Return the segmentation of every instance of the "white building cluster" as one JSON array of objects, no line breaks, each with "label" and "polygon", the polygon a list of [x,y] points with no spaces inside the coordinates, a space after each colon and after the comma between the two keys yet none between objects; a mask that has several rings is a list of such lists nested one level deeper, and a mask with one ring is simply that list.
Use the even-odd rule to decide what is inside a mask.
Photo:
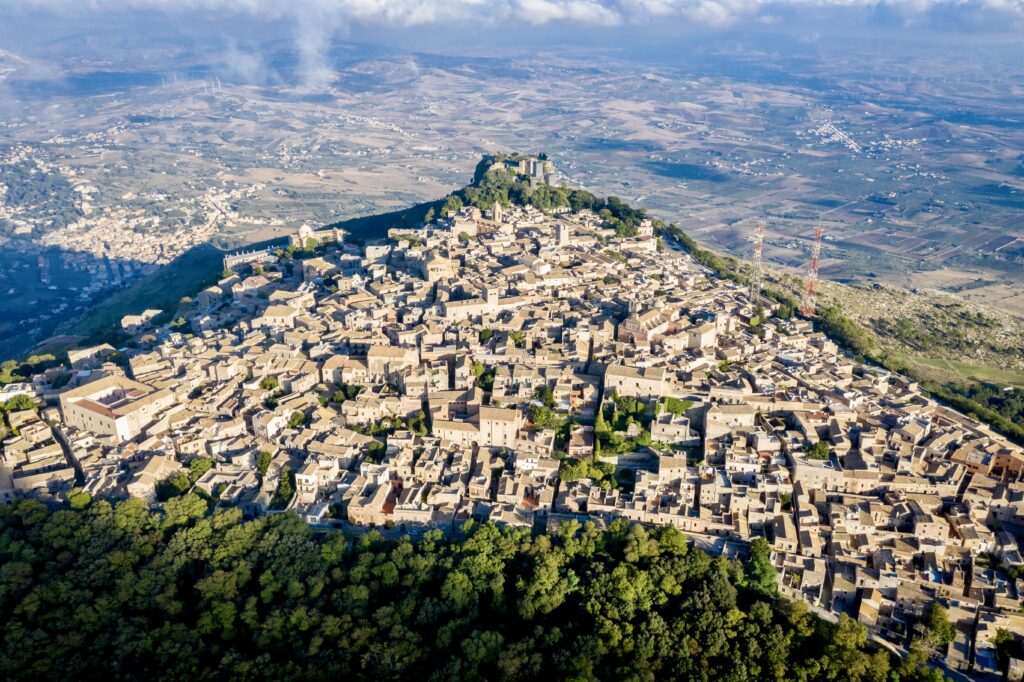
[{"label": "white building cluster", "polygon": [[[574,519],[605,523],[614,518],[677,526],[704,549],[735,555],[755,536],[771,541],[781,591],[827,612],[849,612],[881,636],[900,641],[928,602],[941,598],[961,625],[947,660],[965,670],[976,647],[975,671],[996,667],[991,640],[997,627],[1021,629],[1022,584],[1006,572],[1024,564],[1018,542],[1024,523],[1024,452],[979,422],[929,400],[911,380],[854,362],[806,321],[777,319],[773,302],[710,275],[681,253],[663,248],[647,223],[634,238],[617,238],[593,213],[546,215],[533,209],[497,207],[490,212],[468,207],[419,231],[392,230],[388,242],[361,247],[327,240],[310,259],[269,259],[198,294],[190,318],[191,335],[170,327],[148,332],[120,366],[104,360],[110,349],[78,354],[72,382],[58,391],[38,377],[35,386],[61,405],[51,409],[81,471],[77,485],[93,495],[155,497],[156,484],[206,458],[214,464],[190,483],[222,505],[235,505],[254,516],[292,508],[312,524],[451,531],[471,519],[546,528]],[[7,494],[60,494],[72,486],[76,472],[60,458],[47,424],[28,413],[15,413],[19,431],[3,441]],[[280,494],[288,469],[294,476],[294,495]]]}]

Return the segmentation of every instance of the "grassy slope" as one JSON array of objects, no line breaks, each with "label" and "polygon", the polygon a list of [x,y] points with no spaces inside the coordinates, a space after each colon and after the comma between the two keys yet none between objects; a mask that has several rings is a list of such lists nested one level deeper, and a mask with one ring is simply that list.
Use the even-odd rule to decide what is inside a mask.
[{"label": "grassy slope", "polygon": [[962,384],[978,381],[987,381],[1002,385],[1020,385],[1024,379],[1024,321],[1013,315],[965,301],[949,294],[926,290],[908,290],[886,285],[876,287],[843,285],[824,281],[819,301],[841,305],[846,314],[873,335],[878,347],[927,378],[944,383],[951,382]]},{"label": "grassy slope", "polygon": [[1024,387],[1024,372],[981,364],[973,364],[941,357],[931,357],[908,353],[904,351],[892,351],[891,356],[898,361],[913,369],[915,373],[923,378],[944,383],[952,382],[964,385],[977,381],[987,382],[1002,386],[1011,386]]},{"label": "grassy slope", "polygon": [[[889,286],[876,290],[823,281],[818,299],[820,306],[838,305],[849,319],[871,339],[875,347],[874,359],[889,358],[896,367],[905,368],[916,378],[945,384],[952,383],[965,387],[979,381],[1005,386],[1024,386],[1024,376],[1019,353],[1024,344],[1021,321],[1007,314],[986,309],[987,320],[981,324],[971,315],[958,315],[961,308],[982,309],[978,306],[956,305],[957,315],[944,312],[950,305],[951,297],[927,292],[913,292]],[[765,274],[766,285],[799,300],[802,292],[802,280],[791,275],[768,270]],[[891,322],[905,319],[911,328],[926,332],[910,343],[886,331],[880,322]],[[745,274],[748,270],[748,264],[736,262],[737,269]]]}]

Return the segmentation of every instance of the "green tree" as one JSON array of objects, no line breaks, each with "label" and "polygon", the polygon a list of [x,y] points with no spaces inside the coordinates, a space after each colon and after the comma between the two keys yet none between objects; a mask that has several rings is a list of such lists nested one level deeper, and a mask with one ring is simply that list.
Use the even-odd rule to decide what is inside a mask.
[{"label": "green tree", "polygon": [[19,369],[19,363],[14,360],[5,360],[0,367],[0,384],[8,384],[26,380],[24,376],[18,373]]},{"label": "green tree", "polygon": [[56,356],[51,353],[44,353],[42,354],[33,354],[28,356],[24,361],[23,366],[27,366],[34,372],[38,372],[50,367],[57,366],[59,362]]},{"label": "green tree", "polygon": [[811,459],[820,460],[827,460],[829,457],[829,446],[827,442],[819,440],[806,449],[806,456]]},{"label": "green tree", "polygon": [[261,451],[258,453],[256,467],[258,472],[261,476],[265,475],[272,461],[273,455],[270,451]]},{"label": "green tree", "polygon": [[484,391],[488,392],[492,391],[495,377],[495,370],[492,368],[486,368],[477,378],[476,384]]},{"label": "green tree", "polygon": [[687,538],[683,533],[673,526],[667,525],[656,528],[654,532],[655,537],[659,544],[659,554],[669,557],[686,555],[688,551]]},{"label": "green tree", "polygon": [[337,391],[335,391],[331,397],[331,402],[339,404],[343,403],[347,400],[351,400],[358,396],[362,388],[361,386],[342,383]]},{"label": "green tree", "polygon": [[447,216],[452,213],[457,211],[463,207],[463,200],[457,195],[453,194],[446,198],[440,212],[442,216]]},{"label": "green tree", "polygon": [[295,492],[294,474],[289,466],[285,465],[281,469],[278,480],[278,485],[271,499],[271,509],[285,509],[294,496]]},{"label": "green tree", "polygon": [[1017,640],[1017,636],[1012,632],[1004,628],[997,628],[993,642],[996,652],[996,658],[1001,670],[1006,671],[1008,667],[1010,660],[1015,654],[1019,654],[1019,644]]},{"label": "green tree", "polygon": [[205,516],[209,508],[208,503],[197,495],[190,493],[167,500],[164,506],[164,516],[161,526],[166,529],[173,528],[186,525]]},{"label": "green tree", "polygon": [[367,459],[372,462],[377,463],[381,462],[386,452],[386,444],[379,440],[375,440],[369,444],[367,448]]},{"label": "green tree", "polygon": [[691,400],[684,400],[671,397],[667,397],[662,400],[662,403],[666,411],[674,415],[683,415],[693,406],[694,402]]},{"label": "green tree", "polygon": [[28,410],[37,410],[38,406],[34,400],[25,394],[19,394],[0,404],[0,411],[7,413]]},{"label": "green tree", "polygon": [[931,646],[944,647],[954,640],[956,633],[955,627],[948,617],[948,611],[938,602],[933,601],[927,606],[923,615],[923,624],[927,632],[927,637]]},{"label": "green tree", "polygon": [[[569,595],[576,590],[579,581],[574,572],[567,568],[561,555],[553,552],[538,552],[534,558],[530,573],[520,578],[517,583],[518,596],[517,603],[520,616],[528,621],[539,615],[548,614],[564,604]],[[549,546],[546,541],[542,546]]]},{"label": "green tree", "polygon": [[192,460],[189,464],[189,472],[188,476],[191,483],[193,484],[213,467],[214,463],[212,459],[204,457],[199,457]]},{"label": "green tree", "polygon": [[534,398],[542,403],[546,407],[550,409],[555,408],[556,404],[553,391],[549,385],[545,384],[536,388],[534,392]]},{"label": "green tree", "polygon": [[155,492],[159,501],[164,502],[184,494],[192,488],[192,482],[187,473],[183,471],[179,471],[159,481],[155,485]]},{"label": "green tree", "polygon": [[871,682],[884,682],[888,676],[889,666],[888,656],[883,652],[870,653],[866,650],[867,630],[865,626],[854,620],[844,613],[840,615],[837,624],[828,628],[829,632],[828,643],[825,647],[822,665],[827,672],[823,679],[838,679]]},{"label": "green tree", "polygon": [[533,426],[539,429],[558,429],[568,420],[564,416],[547,406],[534,403],[529,406],[528,413],[528,417]]},{"label": "green tree", "polygon": [[939,671],[928,666],[929,650],[923,647],[916,641],[911,644],[908,656],[899,662],[895,670],[896,675],[899,682],[947,682],[948,678]]},{"label": "green tree", "polygon": [[419,410],[416,415],[409,419],[409,429],[418,435],[423,436],[428,435],[427,416],[425,410]]},{"label": "green tree", "polygon": [[750,544],[750,558],[747,564],[747,577],[751,586],[764,594],[773,596],[777,594],[776,572],[771,559],[771,547],[765,539],[757,538]]},{"label": "green tree", "polygon": [[90,505],[92,496],[78,488],[75,488],[69,492],[67,499],[71,509],[76,510],[84,509]]},{"label": "green tree", "polygon": [[199,495],[187,494],[167,501],[162,510],[150,510],[141,500],[94,501],[84,509],[52,509],[29,499],[0,505],[0,538],[5,549],[0,574],[0,675],[12,681],[46,679],[210,679],[216,677],[275,679],[550,679],[863,680],[927,680],[926,655],[890,671],[890,655],[868,643],[865,627],[844,616],[834,625],[817,619],[804,604],[766,598],[748,585],[740,564],[687,548],[685,537],[673,528],[646,529],[620,519],[601,529],[569,520],[550,534],[469,522],[455,539],[431,530],[417,540],[371,532],[355,535],[311,530],[297,514],[284,512],[245,522],[239,509],[212,509]]}]

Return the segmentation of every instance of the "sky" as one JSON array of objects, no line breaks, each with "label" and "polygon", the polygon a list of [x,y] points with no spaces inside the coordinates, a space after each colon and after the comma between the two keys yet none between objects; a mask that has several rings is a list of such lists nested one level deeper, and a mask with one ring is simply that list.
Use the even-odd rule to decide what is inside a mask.
[{"label": "sky", "polygon": [[[536,49],[582,46],[641,51],[691,40],[760,39],[777,50],[831,39],[891,41],[893,45],[917,41],[943,50],[950,45],[1024,45],[1024,0],[291,0],[0,0],[0,49],[41,59],[72,54],[76,44],[86,45],[94,52],[107,40],[112,44],[136,41],[132,47],[170,42],[218,50],[223,67],[241,81],[265,80],[268,41],[288,44],[297,56],[296,74],[303,83],[315,87],[329,81],[331,70],[329,51],[340,39],[431,52],[485,51],[511,48]],[[88,42],[87,36],[105,36]]]},{"label": "sky", "polygon": [[624,26],[666,21],[709,27],[733,26],[745,22],[774,22],[793,16],[793,12],[820,12],[848,18],[859,16],[863,19],[912,26],[970,30],[1019,30],[1024,12],[1024,0],[551,0],[299,0],[292,2],[285,0],[0,0],[0,11],[9,16],[45,13],[58,17],[156,11],[172,14],[241,16],[268,21],[316,21],[328,26],[377,25],[410,27],[457,23],[505,25],[509,22],[535,26],[554,22],[583,26]]},{"label": "sky", "polygon": [[774,21],[800,10],[856,10],[865,17],[885,16],[887,20],[913,25],[948,24],[952,21],[996,29],[1024,15],[1024,0],[603,0],[304,0],[293,2],[281,0],[0,0],[0,8],[8,16],[41,12],[67,16],[155,10],[175,14],[210,13],[247,16],[267,20],[289,19],[298,21],[319,19],[330,24],[373,24],[415,26],[454,22],[493,23],[520,22],[527,25],[541,25],[553,22],[584,25],[608,26],[677,20],[712,27],[720,27],[748,21]]}]

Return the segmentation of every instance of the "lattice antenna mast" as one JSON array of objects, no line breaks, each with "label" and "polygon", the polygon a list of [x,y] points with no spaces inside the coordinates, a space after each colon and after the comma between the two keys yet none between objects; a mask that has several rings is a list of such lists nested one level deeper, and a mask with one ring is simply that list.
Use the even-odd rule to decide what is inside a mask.
[{"label": "lattice antenna mast", "polygon": [[809,269],[801,308],[801,312],[805,315],[810,316],[814,314],[816,310],[816,303],[819,280],[819,268],[823,231],[820,216],[818,222],[815,228],[815,233]]},{"label": "lattice antenna mast", "polygon": [[752,302],[756,302],[756,297],[761,294],[762,272],[762,254],[766,225],[766,221],[763,217],[758,223],[755,231],[753,240],[754,244],[754,253],[753,268],[750,280],[750,298]]}]

